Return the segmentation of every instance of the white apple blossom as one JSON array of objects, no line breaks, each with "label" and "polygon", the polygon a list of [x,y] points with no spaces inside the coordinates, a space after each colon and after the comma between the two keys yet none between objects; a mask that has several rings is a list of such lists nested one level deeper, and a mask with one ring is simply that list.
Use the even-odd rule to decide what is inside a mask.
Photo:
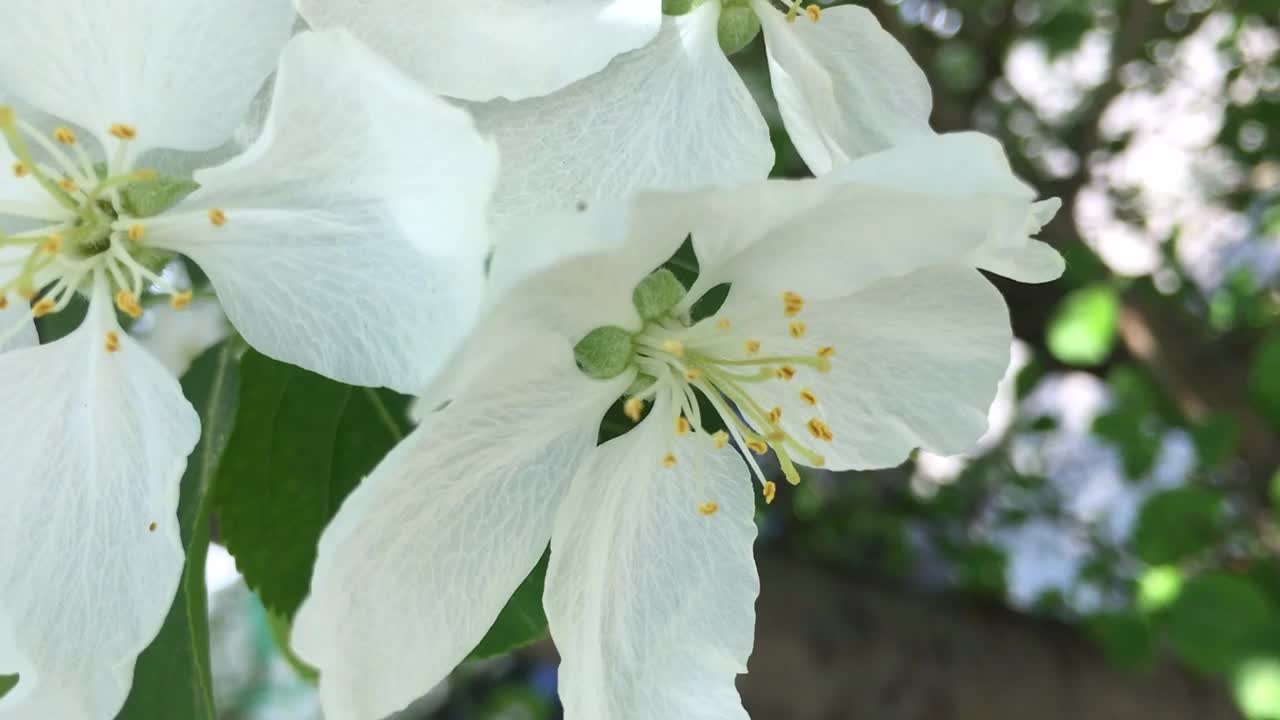
[{"label": "white apple blossom", "polygon": [[[743,188],[641,196],[623,210],[600,204],[573,214],[521,220],[500,237],[491,268],[491,295],[477,327],[424,398],[435,410],[350,496],[322,537],[310,594],[296,617],[292,644],[321,674],[321,697],[328,720],[373,720],[401,708],[442,679],[475,646],[550,543],[544,604],[561,657],[560,692],[569,720],[745,718],[734,684],[751,651],[758,581],[751,551],[756,532],[751,474],[769,501],[778,490],[752,456],[773,449],[788,480],[798,482],[800,465],[840,469],[894,466],[918,446],[945,453],[962,452],[984,432],[988,406],[1008,363],[1011,331],[1004,303],[978,267],[1026,281],[1051,280],[1064,268],[1057,252],[1029,238],[1054,211],[1057,203],[1034,203],[1033,190],[1014,179],[997,144],[978,134],[931,136],[862,158],[816,181],[761,181]],[[660,267],[690,233],[700,274],[688,292]],[[597,433],[607,409],[622,398],[631,431],[597,447]],[[728,283],[725,303],[709,317],[693,320],[689,310],[709,289]],[[709,430],[698,397],[714,408],[727,431]]]},{"label": "white apple blossom", "polygon": [[[107,720],[117,714],[129,691],[135,659],[154,637],[170,607],[184,560],[175,508],[186,459],[199,437],[199,420],[174,378],[123,329],[117,312],[140,317],[149,292],[181,309],[192,300],[190,289],[173,285],[158,269],[178,253],[196,262],[210,278],[229,317],[250,344],[269,355],[350,383],[417,389],[477,307],[487,245],[483,208],[496,176],[496,155],[463,112],[428,94],[342,32],[292,34],[296,16],[289,0],[120,0],[63,2],[0,0],[0,424],[0,673],[20,675],[18,686],[0,699],[0,720]],[[152,207],[140,193],[177,184],[148,168],[155,149],[201,152],[227,143],[273,71],[274,90],[262,134],[242,154],[219,166],[196,171],[186,197]],[[76,331],[55,342],[38,345],[33,319],[63,311],[78,294],[88,299],[87,315]]]},{"label": "white apple blossom", "polygon": [[[775,162],[768,126],[749,90],[725,55],[724,42],[738,45],[763,29],[773,89],[787,132],[814,174],[823,174],[863,154],[929,133],[932,98],[926,77],[907,52],[866,9],[852,5],[802,8],[797,0],[632,0],[519,3],[512,0],[472,3],[463,12],[443,2],[416,3],[410,9],[397,0],[353,3],[342,0],[299,0],[301,14],[317,27],[346,26],[440,93],[468,100],[498,99],[473,106],[480,128],[497,138],[504,160],[493,212],[506,215],[624,195],[635,190],[681,190],[764,179]],[[664,5],[686,12],[662,17],[656,37],[637,48]],[[512,85],[499,92],[487,78],[514,64],[522,70],[503,74]],[[603,71],[586,73],[607,51],[616,55]],[[493,49],[497,41],[537,51],[524,53]]]}]

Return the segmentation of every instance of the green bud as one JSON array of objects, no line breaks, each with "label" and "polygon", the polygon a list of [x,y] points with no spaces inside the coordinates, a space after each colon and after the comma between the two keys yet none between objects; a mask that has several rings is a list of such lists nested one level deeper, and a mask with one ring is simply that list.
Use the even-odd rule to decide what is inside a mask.
[{"label": "green bud", "polygon": [[587,376],[597,379],[609,379],[617,376],[631,366],[634,354],[632,335],[625,329],[614,326],[603,326],[594,329],[574,347],[575,358],[579,367]]},{"label": "green bud", "polygon": [[666,316],[686,296],[687,290],[671,271],[664,268],[653,272],[638,284],[633,293],[633,303],[642,318],[647,322]]},{"label": "green bud", "polygon": [[664,15],[673,16],[685,15],[703,3],[705,0],[663,0],[662,7],[662,11]]},{"label": "green bud", "polygon": [[745,2],[734,2],[730,0],[724,4],[719,21],[717,30],[719,44],[723,52],[727,55],[735,54],[747,46],[759,32],[761,28],[759,19],[749,5]]},{"label": "green bud", "polygon": [[191,179],[165,176],[157,176],[149,179],[132,182],[124,186],[120,191],[122,206],[130,216],[142,218],[153,217],[169,209],[200,187]]}]

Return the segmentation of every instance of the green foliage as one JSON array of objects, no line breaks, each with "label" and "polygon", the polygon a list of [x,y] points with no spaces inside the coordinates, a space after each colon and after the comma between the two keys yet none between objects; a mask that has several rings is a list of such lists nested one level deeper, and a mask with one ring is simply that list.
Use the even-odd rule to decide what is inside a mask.
[{"label": "green foliage", "polygon": [[1138,580],[1137,609],[1148,614],[1159,612],[1172,604],[1181,592],[1184,582],[1183,574],[1179,569],[1169,566],[1159,566],[1146,570]]},{"label": "green foliage", "polygon": [[216,473],[220,453],[226,445],[235,417],[241,341],[232,337],[199,356],[182,379],[183,391],[201,417],[202,435],[189,461],[183,479],[178,513],[187,560],[176,597],[158,636],[138,659],[131,692],[117,720],[149,720],[176,715],[193,720],[216,720],[210,665],[205,563],[209,542],[209,510],[206,493]]},{"label": "green foliage", "polygon": [[1133,537],[1134,550],[1142,560],[1155,565],[1174,563],[1188,558],[1212,546],[1221,534],[1224,508],[1223,500],[1219,493],[1201,486],[1188,486],[1158,493],[1150,497],[1142,508]]},{"label": "green foliage", "polygon": [[1139,614],[1131,612],[1103,613],[1087,618],[1084,623],[1086,630],[1099,642],[1111,663],[1116,666],[1128,670],[1137,670],[1149,666],[1154,655],[1155,637],[1150,623]]},{"label": "green foliage", "polygon": [[1164,623],[1166,635],[1178,655],[1191,666],[1208,673],[1225,673],[1254,653],[1259,635],[1273,618],[1274,608],[1258,586],[1245,578],[1221,572],[1215,572],[1194,578],[1186,582],[1176,601],[1169,607]]},{"label": "green foliage", "polygon": [[177,177],[157,176],[150,179],[133,182],[121,188],[120,193],[121,204],[131,216],[143,218],[153,217],[167,210],[198,189],[199,185],[190,179]]},{"label": "green foliage", "polygon": [[1248,384],[1252,403],[1259,413],[1273,425],[1276,429],[1280,429],[1280,331],[1275,331],[1265,338],[1255,351],[1251,360]]},{"label": "green foliage", "polygon": [[1050,352],[1060,361],[1069,365],[1088,366],[1099,364],[1109,356],[1115,341],[1119,310],[1119,299],[1115,290],[1109,286],[1096,285],[1071,292],[1062,301],[1049,323],[1047,331],[1047,342]]},{"label": "green foliage", "polygon": [[407,399],[387,391],[351,387],[249,351],[242,360],[239,406],[233,433],[228,443],[213,491],[222,539],[250,587],[257,591],[268,609],[290,619],[308,591],[319,536],[344,499],[407,432]]},{"label": "green foliage", "polygon": [[530,644],[546,637],[548,630],[548,621],[543,608],[542,599],[550,556],[548,551],[517,589],[493,625],[469,656],[473,660],[493,657]]},{"label": "green foliage", "polygon": [[1129,366],[1120,366],[1108,374],[1108,383],[1113,395],[1113,405],[1109,411],[1096,417],[1092,429],[1094,434],[1113,443],[1120,452],[1126,472],[1132,479],[1146,476],[1153,467],[1160,448],[1165,422],[1161,416],[1159,391],[1145,374]]}]

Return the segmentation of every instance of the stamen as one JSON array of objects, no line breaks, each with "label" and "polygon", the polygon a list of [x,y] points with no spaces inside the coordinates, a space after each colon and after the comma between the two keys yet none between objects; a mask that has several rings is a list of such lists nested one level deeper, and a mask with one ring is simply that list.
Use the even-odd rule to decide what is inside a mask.
[{"label": "stamen", "polygon": [[780,406],[776,406],[768,413],[768,419],[771,424],[776,425],[780,422],[782,415],[782,409]]},{"label": "stamen", "polygon": [[784,314],[788,317],[793,317],[798,314],[803,308],[805,304],[804,298],[798,294],[790,291],[783,293]]},{"label": "stamen", "polygon": [[64,178],[58,181],[58,186],[64,191],[68,193],[74,193],[78,190],[78,186],[76,182],[69,178]]},{"label": "stamen", "polygon": [[59,234],[55,233],[50,235],[46,241],[42,244],[41,249],[46,253],[50,255],[56,255],[60,252],[64,242],[64,237]]},{"label": "stamen", "polygon": [[795,368],[788,365],[784,365],[777,368],[774,372],[775,377],[784,381],[789,381],[795,378],[796,372]]},{"label": "stamen", "polygon": [[718,450],[726,447],[729,441],[729,437],[728,433],[722,430],[723,431],[718,431],[712,435],[712,440],[713,448]]},{"label": "stamen", "polygon": [[208,216],[211,224],[217,227],[223,227],[227,222],[225,211],[218,209],[212,209],[208,211]]},{"label": "stamen", "polygon": [[145,234],[145,226],[139,223],[136,223],[129,226],[127,233],[129,239],[136,242],[142,239]]},{"label": "stamen", "polygon": [[193,297],[192,291],[188,290],[177,293],[172,296],[170,302],[171,307],[175,310],[183,310],[191,304]]},{"label": "stamen", "polygon": [[36,303],[32,309],[32,315],[36,318],[41,318],[51,313],[55,307],[55,302],[51,299],[45,298]]},{"label": "stamen", "polygon": [[118,333],[114,331],[108,331],[106,334],[105,350],[109,353],[116,353],[120,348],[120,341]]},{"label": "stamen", "polygon": [[674,424],[675,426],[675,432],[677,436],[685,436],[690,432],[691,428],[690,424],[687,418],[682,415],[677,417]]},{"label": "stamen", "polygon": [[677,340],[666,340],[661,345],[662,349],[677,358],[682,358],[684,355],[684,344]]},{"label": "stamen", "polygon": [[673,453],[668,452],[663,458],[662,463],[664,467],[669,469],[675,467],[677,463],[677,460]]},{"label": "stamen", "polygon": [[63,145],[70,146],[76,144],[77,140],[76,136],[73,131],[66,127],[58,127],[53,132],[53,136],[56,141]]},{"label": "stamen", "polygon": [[832,443],[833,437],[832,432],[827,424],[816,418],[812,418],[806,425],[810,433],[817,439]]},{"label": "stamen", "polygon": [[747,340],[744,344],[744,352],[748,355],[755,355],[760,351],[761,344],[758,340]]},{"label": "stamen", "polygon": [[769,447],[764,441],[757,439],[751,439],[746,442],[746,446],[755,454],[761,456],[767,454]]},{"label": "stamen", "polygon": [[627,400],[624,404],[624,414],[634,423],[638,423],[641,419],[644,408],[644,402],[640,398],[632,397]]},{"label": "stamen", "polygon": [[765,500],[766,504],[770,504],[775,500],[777,485],[772,481],[766,481],[763,486],[762,490],[762,494]]},{"label": "stamen", "polygon": [[811,4],[805,7],[805,11],[811,22],[816,23],[821,19],[822,9],[817,5]]},{"label": "stamen", "polygon": [[826,346],[819,349],[816,353],[817,357],[824,359],[829,359],[835,355],[835,347]]},{"label": "stamen", "polygon": [[719,509],[718,503],[711,501],[702,503],[698,507],[698,512],[704,516],[713,516]]},{"label": "stamen", "polygon": [[793,338],[798,339],[803,338],[806,331],[806,324],[802,321],[797,321],[790,322],[789,327],[789,333]]},{"label": "stamen", "polygon": [[118,139],[125,141],[130,141],[135,139],[137,135],[136,129],[129,125],[117,123],[110,126],[109,130],[109,134]]},{"label": "stamen", "polygon": [[721,318],[715,323],[715,327],[721,330],[726,330],[730,329],[731,325],[731,321],[727,318]]},{"label": "stamen", "polygon": [[115,296],[115,303],[118,308],[127,315],[135,319],[140,318],[143,314],[143,310],[138,298],[135,294],[124,289],[120,289]]},{"label": "stamen", "polygon": [[691,368],[685,372],[685,377],[688,382],[695,382],[702,377],[702,371],[696,368]]},{"label": "stamen", "polygon": [[12,171],[15,177],[20,179],[25,177],[30,174],[30,168],[25,163],[18,161],[13,164]]},{"label": "stamen", "polygon": [[818,401],[816,396],[809,388],[804,388],[799,393],[801,400],[812,406],[816,406]]}]

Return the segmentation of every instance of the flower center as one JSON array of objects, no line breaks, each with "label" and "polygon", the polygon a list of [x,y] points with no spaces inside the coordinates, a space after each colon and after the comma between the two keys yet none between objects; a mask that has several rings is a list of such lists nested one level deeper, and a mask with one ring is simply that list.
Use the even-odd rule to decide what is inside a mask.
[{"label": "flower center", "polygon": [[[96,280],[110,284],[117,308],[134,319],[142,315],[141,297],[145,289],[169,295],[172,306],[179,309],[191,303],[191,291],[178,289],[157,272],[173,254],[145,246],[146,220],[196,188],[193,181],[161,177],[152,170],[134,169],[130,143],[138,136],[135,127],[119,123],[108,128],[117,145],[108,163],[95,163],[72,129],[62,126],[44,134],[7,106],[0,106],[0,132],[15,160],[6,177],[0,175],[0,183],[30,184],[28,192],[4,193],[4,197],[32,197],[34,201],[0,200],[0,214],[18,218],[35,227],[10,234],[0,227],[0,309],[7,307],[12,295],[32,304],[29,317],[38,318],[65,310],[78,292],[85,292]],[[13,327],[0,327],[0,343],[18,331],[27,318]]]},{"label": "flower center", "polygon": [[[619,328],[599,328],[580,343],[578,355],[585,372],[599,377],[635,367],[640,374],[623,407],[631,421],[640,422],[647,404],[662,396],[671,401],[660,405],[672,409],[672,441],[705,441],[714,449],[724,448],[731,438],[748,452],[743,453],[760,484],[767,503],[773,500],[777,486],[766,478],[753,455],[765,455],[772,449],[787,480],[793,485],[801,482],[796,463],[821,468],[827,463],[818,448],[835,437],[830,427],[814,413],[784,420],[784,401],[792,414],[819,407],[817,394],[797,381],[802,370],[828,373],[836,349],[822,343],[800,318],[806,301],[791,291],[782,296],[778,322],[785,324],[786,336],[771,332],[773,348],[760,339],[769,328],[752,326],[750,319],[741,328],[723,314],[692,323],[677,315],[684,289],[667,270],[660,270],[642,282],[632,297],[646,323],[638,333],[630,334]],[[697,397],[703,396],[725,424],[725,430],[707,431]],[[676,465],[675,453],[668,452],[661,460],[666,468]],[[715,513],[715,503],[707,503],[698,508],[705,514]]]}]

